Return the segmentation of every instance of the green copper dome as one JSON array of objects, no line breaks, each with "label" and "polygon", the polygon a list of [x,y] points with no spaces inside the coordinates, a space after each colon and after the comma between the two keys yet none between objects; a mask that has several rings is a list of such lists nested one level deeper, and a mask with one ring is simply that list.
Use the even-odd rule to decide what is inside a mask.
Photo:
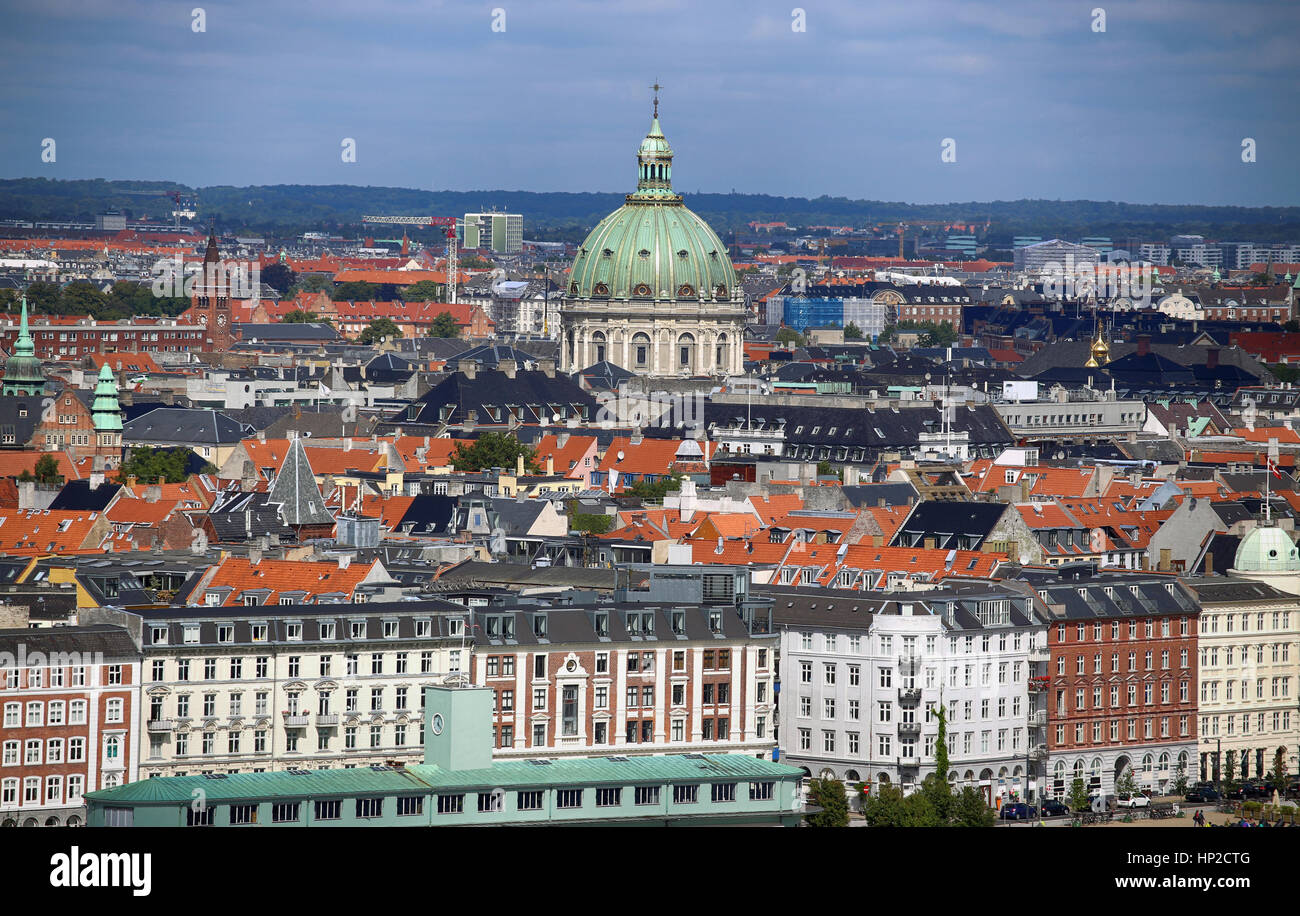
[{"label": "green copper dome", "polygon": [[1234,569],[1244,572],[1300,572],[1300,554],[1288,534],[1278,527],[1257,527],[1243,537],[1235,554]]},{"label": "green copper dome", "polygon": [[638,186],[622,206],[601,221],[584,240],[573,263],[568,294],[570,298],[588,299],[730,301],[736,293],[736,276],[724,245],[708,224],[685,206],[671,186],[673,152],[660,127],[656,112],[649,131],[638,149]]}]

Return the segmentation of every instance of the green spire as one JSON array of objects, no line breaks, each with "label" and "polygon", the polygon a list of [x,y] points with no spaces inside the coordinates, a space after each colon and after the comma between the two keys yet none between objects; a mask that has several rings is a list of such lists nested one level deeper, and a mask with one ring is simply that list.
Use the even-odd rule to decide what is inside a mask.
[{"label": "green spire", "polygon": [[29,330],[27,301],[24,293],[22,298],[19,336],[16,341],[14,355],[26,357],[34,357],[35,353],[34,341]]},{"label": "green spire", "polygon": [[657,83],[652,87],[656,92],[651,126],[638,151],[638,180],[637,191],[628,199],[672,202],[679,201],[681,197],[672,192],[671,175],[673,152],[664,135],[658,119],[658,91],[661,87]]},{"label": "green spire", "polygon": [[118,398],[118,390],[113,373],[106,360],[101,369],[95,390],[92,410],[94,427],[97,432],[121,431],[123,427],[120,404]]}]

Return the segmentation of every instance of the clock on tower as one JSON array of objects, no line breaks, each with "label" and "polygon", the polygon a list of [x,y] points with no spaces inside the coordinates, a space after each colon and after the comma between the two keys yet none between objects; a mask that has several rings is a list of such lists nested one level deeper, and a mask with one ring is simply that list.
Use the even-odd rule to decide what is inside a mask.
[{"label": "clock on tower", "polygon": [[215,231],[211,231],[203,264],[203,272],[200,282],[196,284],[192,301],[192,308],[199,322],[205,329],[206,341],[214,352],[223,352],[228,349],[232,341],[230,325],[230,292],[229,279],[222,264],[216,242]]}]

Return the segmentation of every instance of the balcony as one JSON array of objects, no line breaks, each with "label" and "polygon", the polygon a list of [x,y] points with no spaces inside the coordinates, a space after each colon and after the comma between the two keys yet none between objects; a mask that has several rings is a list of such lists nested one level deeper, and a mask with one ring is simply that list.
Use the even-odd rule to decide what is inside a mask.
[{"label": "balcony", "polygon": [[916,703],[920,702],[922,693],[921,689],[913,687],[909,688],[904,687],[900,687],[898,693],[900,703]]},{"label": "balcony", "polygon": [[291,713],[285,710],[283,717],[285,727],[306,727],[310,722],[310,716],[305,713]]},{"label": "balcony", "polygon": [[898,732],[900,736],[908,736],[915,737],[920,735],[922,728],[921,723],[917,722],[898,722]]},{"label": "balcony", "polygon": [[336,727],[339,723],[339,714],[317,714],[316,719],[316,723],[317,727]]},{"label": "balcony", "polygon": [[1039,710],[1029,713],[1028,724],[1030,728],[1041,728],[1047,726],[1047,714],[1045,710]]},{"label": "balcony", "polygon": [[919,769],[921,762],[919,758],[913,757],[899,757],[897,760],[897,766],[900,770],[913,769]]},{"label": "balcony", "polygon": [[147,721],[147,730],[150,732],[172,732],[175,728],[175,720],[168,718],[160,718]]},{"label": "balcony", "polygon": [[1029,754],[1030,759],[1038,761],[1046,760],[1048,756],[1048,749],[1046,745],[1036,745],[1030,749]]},{"label": "balcony", "polygon": [[1045,663],[1050,660],[1050,649],[1047,647],[1039,647],[1035,646],[1030,648],[1028,652],[1028,661],[1032,663],[1040,662]]}]

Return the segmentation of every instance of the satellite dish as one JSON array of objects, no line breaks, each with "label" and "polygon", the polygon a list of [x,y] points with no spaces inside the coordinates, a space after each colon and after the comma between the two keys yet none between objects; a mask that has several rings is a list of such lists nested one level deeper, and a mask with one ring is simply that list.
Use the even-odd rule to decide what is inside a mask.
[{"label": "satellite dish", "polygon": [[559,423],[561,419],[560,414],[556,413],[552,415],[552,423]]},{"label": "satellite dish", "polygon": [[624,460],[625,454],[623,450],[619,450],[617,454],[617,460],[620,462]]}]

